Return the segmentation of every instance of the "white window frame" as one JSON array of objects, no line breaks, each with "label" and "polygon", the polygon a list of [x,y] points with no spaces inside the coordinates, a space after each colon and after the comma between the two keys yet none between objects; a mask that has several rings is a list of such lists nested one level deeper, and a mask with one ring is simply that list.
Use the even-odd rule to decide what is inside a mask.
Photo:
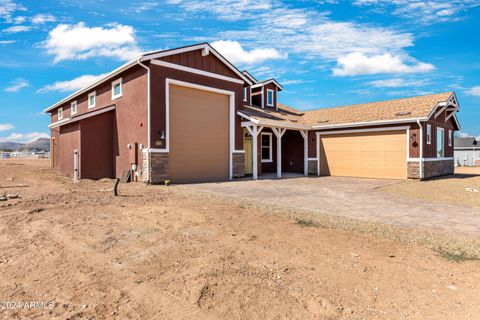
[{"label": "white window frame", "polygon": [[[443,158],[445,155],[445,130],[442,128],[437,128],[436,131],[436,147],[435,151],[437,158]],[[442,153],[440,156],[438,155],[439,137],[439,131],[443,132],[442,133],[442,139],[440,140],[442,144]]]},{"label": "white window frame", "polygon": [[452,144],[452,130],[448,130],[448,144],[451,148]]},{"label": "white window frame", "polygon": [[[95,107],[96,105],[96,91],[94,91],[88,94],[88,108],[90,109]],[[90,103],[92,95],[93,97],[94,95],[94,103],[93,105]]]},{"label": "white window frame", "polygon": [[[261,145],[261,162],[264,163],[269,163],[273,162],[272,153],[273,155],[272,134],[273,133],[267,132],[262,132],[261,135],[260,143]],[[269,158],[267,159],[263,159],[263,149],[267,147],[264,147],[263,145],[263,136],[269,136]]]},{"label": "white window frame", "polygon": [[427,133],[426,131],[427,144],[431,144],[431,125],[429,124],[427,124],[427,131],[426,129]]},{"label": "white window frame", "polygon": [[78,107],[77,100],[73,101],[72,100],[70,107],[71,111],[71,115],[77,114],[78,112]]},{"label": "white window frame", "polygon": [[246,102],[248,101],[248,87],[243,87],[243,101]]},{"label": "white window frame", "polygon": [[[114,100],[119,98],[122,97],[123,93],[123,91],[122,78],[119,78],[111,83],[111,99]],[[120,93],[117,95],[115,95],[115,87],[118,83],[120,86]]]},{"label": "white window frame", "polygon": [[[274,95],[275,91],[271,89],[267,89],[267,98],[266,105],[269,106],[274,106],[274,97],[275,99]],[[269,95],[270,91],[272,94],[272,101],[270,105],[269,101]]]},{"label": "white window frame", "polygon": [[62,120],[63,118],[63,107],[60,107],[58,110],[57,114],[57,118],[59,118],[56,120]]}]

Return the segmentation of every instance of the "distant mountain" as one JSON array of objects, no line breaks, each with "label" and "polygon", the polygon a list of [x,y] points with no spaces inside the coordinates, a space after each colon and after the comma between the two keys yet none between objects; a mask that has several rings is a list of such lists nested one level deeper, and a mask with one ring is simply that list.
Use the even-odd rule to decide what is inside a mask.
[{"label": "distant mountain", "polygon": [[50,149],[50,140],[47,138],[39,138],[38,140],[28,143],[5,142],[0,142],[0,151],[49,151]]}]

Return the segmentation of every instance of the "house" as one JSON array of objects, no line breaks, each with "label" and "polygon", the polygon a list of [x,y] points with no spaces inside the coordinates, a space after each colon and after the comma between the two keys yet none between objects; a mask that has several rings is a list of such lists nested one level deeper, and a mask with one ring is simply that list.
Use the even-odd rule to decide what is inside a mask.
[{"label": "house", "polygon": [[480,166],[480,143],[473,137],[454,137],[454,153],[455,163],[460,166]]},{"label": "house", "polygon": [[135,179],[151,183],[160,183],[167,179],[175,183],[225,180],[251,175],[254,180],[266,172],[281,177],[283,172],[297,172],[307,175],[329,175],[400,179],[430,177],[453,173],[453,133],[460,128],[456,115],[459,109],[455,93],[449,92],[403,99],[308,111],[304,112],[281,104],[278,98],[284,88],[275,78],[259,81],[248,72],[239,70],[207,43],[203,43],[174,49],[147,53],[111,72],[99,80],[45,109],[50,116],[52,166],[73,179],[117,177],[129,169]]}]

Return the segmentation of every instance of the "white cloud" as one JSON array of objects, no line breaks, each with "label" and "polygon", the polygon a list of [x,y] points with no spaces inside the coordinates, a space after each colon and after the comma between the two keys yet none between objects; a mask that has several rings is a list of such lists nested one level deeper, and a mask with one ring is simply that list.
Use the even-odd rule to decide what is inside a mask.
[{"label": "white cloud", "polygon": [[8,136],[4,137],[0,137],[0,142],[14,142],[27,143],[35,141],[39,139],[40,138],[47,138],[51,137],[46,133],[42,132],[32,132],[30,133],[13,133]]},{"label": "white cloud", "polygon": [[24,16],[18,16],[13,19],[13,23],[17,24],[21,24],[25,22],[28,19]]},{"label": "white cloud", "polygon": [[466,91],[467,94],[480,97],[480,86],[475,86],[471,88]]},{"label": "white cloud", "polygon": [[83,75],[68,81],[59,81],[52,83],[54,84],[47,85],[37,90],[37,93],[43,93],[55,91],[56,92],[70,92],[78,90],[83,88],[95,82],[107,74],[101,74],[99,75]]},{"label": "white cloud", "polygon": [[65,24],[61,24],[50,31],[47,39],[44,44],[48,54],[54,55],[54,63],[64,60],[84,60],[93,57],[105,57],[116,58],[122,60],[129,60],[141,54],[141,52],[137,46],[137,42],[135,36],[135,31],[133,27],[119,24],[111,24],[104,27],[87,27],[83,22],[73,25]]},{"label": "white cloud", "polygon": [[419,80],[405,80],[401,78],[395,78],[391,79],[385,79],[368,82],[366,84],[374,87],[383,88],[389,88],[406,87],[413,86],[417,87],[420,86],[425,85],[425,81]]},{"label": "white cloud", "polygon": [[13,125],[8,123],[3,123],[5,124],[0,123],[0,131],[5,131],[13,129],[14,127]]},{"label": "white cloud", "polygon": [[152,2],[145,2],[133,3],[133,5],[127,9],[121,9],[122,12],[126,14],[131,13],[136,13],[136,14],[151,10],[158,6],[159,4],[160,3],[156,2],[150,1]]},{"label": "white cloud", "polygon": [[273,48],[259,48],[253,49],[249,51],[244,49],[239,42],[235,41],[225,41],[224,40],[212,42],[211,44],[215,49],[231,62],[235,64],[237,63],[242,64],[254,64],[261,63],[267,60],[276,59],[283,59],[287,58],[287,54],[280,53],[280,52]]},{"label": "white cloud", "polygon": [[0,18],[3,18],[7,23],[11,23],[13,22],[12,17],[15,11],[24,11],[27,9],[26,8],[18,4],[13,0],[0,0]]},{"label": "white cloud", "polygon": [[389,53],[378,55],[368,56],[362,53],[358,52],[356,53],[352,53],[337,59],[337,66],[333,70],[333,75],[338,76],[349,76],[366,75],[386,73],[386,74],[399,73],[415,73],[433,71],[434,66],[427,63],[417,62],[407,65],[399,56],[395,56]]},{"label": "white cloud", "polygon": [[30,85],[28,81],[26,79],[22,78],[16,78],[11,82],[9,87],[5,88],[5,91],[10,92],[17,92],[26,87],[29,87]]},{"label": "white cloud", "polygon": [[17,26],[12,26],[7,28],[3,30],[4,33],[11,34],[15,33],[26,32],[31,30],[31,26],[19,25]]},{"label": "white cloud", "polygon": [[0,45],[6,45],[11,44],[17,42],[14,40],[0,40]]},{"label": "white cloud", "polygon": [[353,3],[358,6],[366,6],[373,7],[376,12],[389,13],[400,17],[414,20],[423,24],[427,24],[449,22],[456,21],[462,19],[461,14],[470,8],[480,5],[480,3],[476,0],[431,0],[427,1],[411,0],[355,0]]},{"label": "white cloud", "polygon": [[48,23],[46,22],[54,22],[57,20],[56,17],[50,14],[37,14],[31,18],[32,24],[36,25]]}]

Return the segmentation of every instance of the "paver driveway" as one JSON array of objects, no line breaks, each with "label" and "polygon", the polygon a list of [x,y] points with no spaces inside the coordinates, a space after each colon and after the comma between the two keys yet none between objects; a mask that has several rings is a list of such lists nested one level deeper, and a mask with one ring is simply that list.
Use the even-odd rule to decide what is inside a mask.
[{"label": "paver driveway", "polygon": [[315,178],[300,177],[289,179],[282,179],[260,180],[256,181],[248,180],[215,183],[193,184],[188,186],[205,191],[243,198],[263,203],[304,209],[376,222],[391,224],[404,227],[411,227],[451,233],[456,233],[480,239],[480,210],[475,208],[426,202],[394,195],[383,192],[375,189],[387,184],[398,183],[393,180],[368,179],[336,177],[325,177]]}]

